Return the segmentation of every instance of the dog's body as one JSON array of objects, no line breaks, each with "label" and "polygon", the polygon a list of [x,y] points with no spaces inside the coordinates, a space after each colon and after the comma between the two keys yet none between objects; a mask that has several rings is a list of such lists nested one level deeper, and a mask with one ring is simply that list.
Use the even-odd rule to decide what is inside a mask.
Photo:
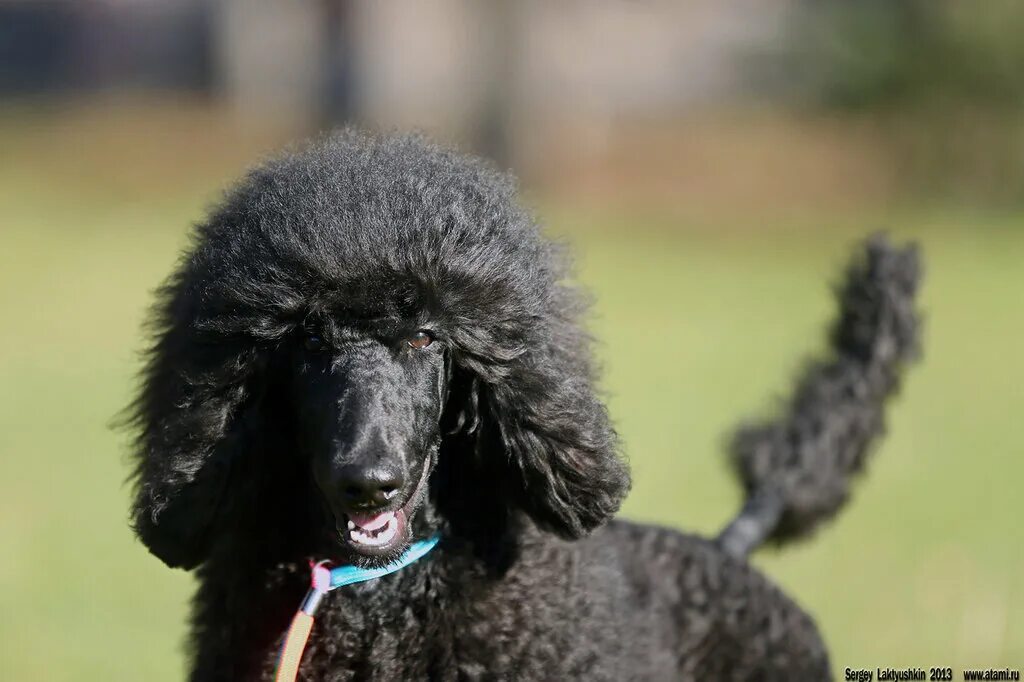
[{"label": "dog's body", "polygon": [[[318,614],[302,668],[308,679],[341,680],[511,679],[532,680],[636,680],[827,679],[827,654],[810,618],[745,562],[731,558],[709,541],[662,528],[613,521],[582,540],[569,543],[535,531],[521,534],[521,557],[500,577],[483,574],[476,558],[456,547],[440,547],[428,558],[386,578],[330,593]],[[195,679],[272,679],[281,636],[309,584],[307,564],[290,564],[254,573],[229,555],[222,566],[209,568],[219,576],[224,594],[203,591]],[[233,569],[234,578],[220,577]]]},{"label": "dog's body", "polygon": [[872,441],[882,431],[882,407],[916,345],[915,256],[874,241],[846,275],[829,358],[808,368],[785,416],[739,434],[732,455],[749,497],[743,512],[715,542],[611,519],[630,483],[602,402],[594,395],[588,338],[577,321],[582,308],[559,256],[516,203],[513,184],[487,167],[411,138],[383,140],[347,133],[255,171],[198,230],[196,244],[163,292],[156,318],[156,339],[133,416],[140,430],[135,528],[144,542],[169,565],[197,569],[200,585],[193,610],[193,680],[270,679],[285,630],[309,584],[309,561],[322,559],[374,568],[395,559],[417,538],[441,537],[433,553],[392,575],[332,591],[321,608],[300,671],[304,679],[344,680],[473,679],[827,679],[828,657],[811,619],[747,564],[744,556],[767,539],[779,541],[805,534],[839,509]]}]

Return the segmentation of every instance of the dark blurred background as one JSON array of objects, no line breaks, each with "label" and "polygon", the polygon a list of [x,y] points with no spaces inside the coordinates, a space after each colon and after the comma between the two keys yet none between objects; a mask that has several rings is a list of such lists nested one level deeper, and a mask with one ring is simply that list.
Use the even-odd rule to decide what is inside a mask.
[{"label": "dark blurred background", "polygon": [[890,415],[891,431],[847,512],[816,539],[781,553],[763,552],[754,560],[820,621],[837,667],[1024,665],[1024,532],[1019,525],[1024,475],[1024,360],[1019,349],[1024,320],[1024,6],[1013,0],[716,0],[410,1],[304,0],[0,0],[0,569],[0,675],[7,679],[180,679],[190,577],[165,568],[134,541],[127,527],[127,436],[108,427],[131,396],[147,304],[187,241],[187,230],[239,173],[278,148],[349,122],[384,130],[417,129],[513,170],[550,233],[568,240],[578,253],[578,276],[596,295],[593,319],[610,407],[637,475],[624,515],[711,534],[724,524],[739,502],[722,457],[722,440],[737,419],[770,411],[805,355],[821,348],[831,305],[829,287],[855,241],[879,228],[922,244],[927,265],[925,356]]}]

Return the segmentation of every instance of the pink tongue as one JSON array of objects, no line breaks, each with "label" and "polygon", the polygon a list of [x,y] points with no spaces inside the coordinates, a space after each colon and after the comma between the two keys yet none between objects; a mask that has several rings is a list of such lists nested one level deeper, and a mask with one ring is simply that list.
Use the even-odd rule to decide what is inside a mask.
[{"label": "pink tongue", "polygon": [[387,524],[394,515],[394,511],[378,514],[353,514],[349,515],[350,520],[357,526],[364,530],[371,531],[381,528]]}]

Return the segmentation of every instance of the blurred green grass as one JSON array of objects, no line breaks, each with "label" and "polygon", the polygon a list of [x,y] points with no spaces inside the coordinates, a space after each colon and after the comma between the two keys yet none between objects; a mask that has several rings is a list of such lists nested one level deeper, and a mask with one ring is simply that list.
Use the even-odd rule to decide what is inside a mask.
[{"label": "blurred green grass", "polygon": [[[738,419],[769,410],[806,353],[821,347],[823,326],[832,310],[828,288],[857,238],[878,226],[922,243],[927,264],[925,354],[890,413],[890,432],[844,515],[812,541],[777,553],[762,552],[755,561],[819,620],[839,671],[845,666],[1016,665],[1024,664],[1024,532],[1020,528],[1024,453],[1024,356],[1024,217],[1004,214],[911,208],[892,213],[821,213],[774,225],[755,215],[717,226],[710,217],[680,224],[657,214],[592,213],[550,205],[545,211],[551,231],[572,241],[579,253],[579,277],[596,295],[592,327],[598,339],[610,407],[635,471],[635,484],[624,515],[712,534],[732,515],[740,498],[723,465],[721,441]],[[130,399],[141,343],[140,328],[152,290],[170,270],[187,232],[222,181],[241,170],[234,156],[205,165],[202,146],[190,145],[178,176],[145,176],[152,160],[130,130],[113,157],[99,144],[63,148],[42,132],[27,143],[23,129],[0,127],[0,142],[19,142],[22,152],[0,168],[0,583],[0,673],[4,679],[181,679],[190,577],[162,566],[134,541],[127,527],[126,437],[108,428],[112,418]]]}]

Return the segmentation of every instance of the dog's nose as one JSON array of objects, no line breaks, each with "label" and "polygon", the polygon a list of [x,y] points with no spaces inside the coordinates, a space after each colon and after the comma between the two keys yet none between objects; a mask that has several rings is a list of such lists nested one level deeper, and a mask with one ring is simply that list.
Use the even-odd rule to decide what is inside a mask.
[{"label": "dog's nose", "polygon": [[396,468],[385,466],[346,466],[339,473],[338,479],[341,486],[341,492],[347,506],[356,509],[383,507],[389,503],[404,485],[404,475]]}]

